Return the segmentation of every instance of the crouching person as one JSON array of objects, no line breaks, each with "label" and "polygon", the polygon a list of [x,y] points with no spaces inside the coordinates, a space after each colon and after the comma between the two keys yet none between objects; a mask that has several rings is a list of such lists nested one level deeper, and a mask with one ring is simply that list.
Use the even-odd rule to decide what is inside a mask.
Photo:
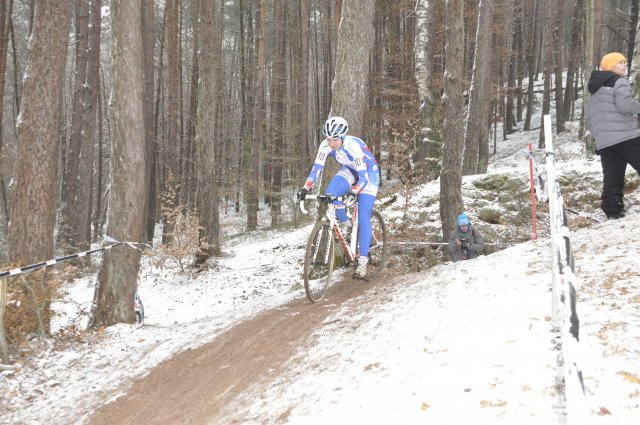
[{"label": "crouching person", "polygon": [[484,246],[483,237],[479,230],[475,229],[471,224],[469,218],[466,214],[461,214],[458,216],[456,229],[451,232],[450,234],[448,246],[449,253],[453,256],[453,260],[456,261],[465,260],[475,258],[484,251]]}]

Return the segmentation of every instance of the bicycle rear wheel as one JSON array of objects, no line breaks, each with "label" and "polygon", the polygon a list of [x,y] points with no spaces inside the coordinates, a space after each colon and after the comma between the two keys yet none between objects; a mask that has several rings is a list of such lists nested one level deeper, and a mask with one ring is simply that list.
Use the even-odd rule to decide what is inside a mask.
[{"label": "bicycle rear wheel", "polygon": [[334,242],[333,233],[328,222],[324,221],[320,221],[314,226],[307,244],[304,263],[303,275],[305,290],[308,299],[312,302],[317,302],[323,298],[327,289],[331,282],[334,266]]},{"label": "bicycle rear wheel", "polygon": [[367,273],[364,280],[369,281],[374,279],[380,275],[386,263],[386,227],[382,216],[379,212],[375,211],[372,214],[371,221],[372,237],[369,252],[369,260],[367,268]]}]

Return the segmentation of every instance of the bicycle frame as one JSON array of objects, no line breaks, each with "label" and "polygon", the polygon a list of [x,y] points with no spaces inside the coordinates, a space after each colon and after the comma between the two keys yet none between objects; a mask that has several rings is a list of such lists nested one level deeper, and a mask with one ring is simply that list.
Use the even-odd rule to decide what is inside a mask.
[{"label": "bicycle frame", "polygon": [[[343,256],[342,261],[347,265],[357,266],[359,245],[358,237],[359,231],[358,219],[359,209],[357,201],[352,207],[347,208],[347,216],[352,219],[353,223],[350,243],[347,242],[335,213],[336,209],[332,201],[344,199],[330,195],[307,195],[303,201],[299,201],[299,209],[304,215],[309,213],[304,207],[304,201],[313,200],[327,205],[327,210],[324,216],[314,224],[305,249],[305,258],[303,264],[303,276],[305,291],[308,299],[315,303],[322,299],[332,282],[336,258],[334,254],[335,245],[339,243]],[[378,277],[385,265],[386,228],[384,220],[379,212],[373,210],[371,219],[372,227],[372,237],[368,254],[367,270],[364,276],[352,276],[352,278],[370,281]]]},{"label": "bicycle frame", "polygon": [[[345,207],[347,211],[347,215],[352,221],[353,228],[352,228],[350,245],[348,244],[339,226],[340,222],[335,213],[336,207],[332,202],[335,200],[342,201],[344,197],[335,197],[328,195],[310,195],[306,196],[305,200],[310,200],[323,201],[327,203],[327,210],[322,220],[328,221],[345,255],[347,255],[351,263],[355,262],[357,255],[356,249],[358,241],[358,205],[357,201],[352,207]],[[304,201],[300,201],[300,209],[303,214],[308,214],[308,212],[304,207]]]}]

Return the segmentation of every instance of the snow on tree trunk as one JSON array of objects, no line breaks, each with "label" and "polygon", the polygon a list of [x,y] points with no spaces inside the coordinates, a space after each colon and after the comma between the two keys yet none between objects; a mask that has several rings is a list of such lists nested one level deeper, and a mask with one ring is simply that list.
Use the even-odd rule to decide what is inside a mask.
[{"label": "snow on tree trunk", "polygon": [[478,7],[480,13],[477,26],[475,51],[470,92],[470,96],[465,125],[464,148],[463,175],[476,174],[477,168],[480,143],[487,143],[486,139],[481,139],[477,136],[487,133],[480,130],[488,125],[488,117],[490,98],[486,89],[486,77],[488,66],[489,48],[491,41],[493,14],[493,0],[480,0]]}]

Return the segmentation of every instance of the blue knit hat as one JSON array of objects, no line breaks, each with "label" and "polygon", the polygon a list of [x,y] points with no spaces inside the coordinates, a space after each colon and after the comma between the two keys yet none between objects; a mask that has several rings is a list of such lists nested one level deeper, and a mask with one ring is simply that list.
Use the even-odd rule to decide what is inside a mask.
[{"label": "blue knit hat", "polygon": [[458,226],[469,225],[470,223],[469,217],[465,214],[464,213],[459,215],[457,220]]}]

